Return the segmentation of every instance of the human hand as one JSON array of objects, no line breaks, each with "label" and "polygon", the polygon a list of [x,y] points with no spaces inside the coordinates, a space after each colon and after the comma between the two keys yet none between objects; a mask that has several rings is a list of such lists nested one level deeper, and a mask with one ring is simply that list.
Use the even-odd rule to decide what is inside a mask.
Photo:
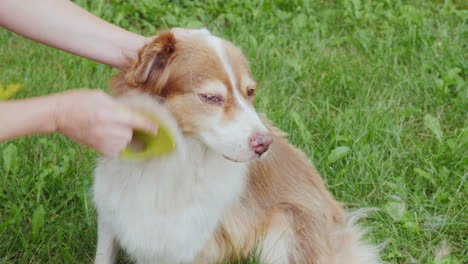
[{"label": "human hand", "polygon": [[111,97],[102,91],[98,90],[73,90],[56,95],[56,123],[58,131],[75,141],[93,148],[103,155],[112,157],[116,157],[131,141],[133,128],[153,135],[157,134],[157,127],[150,121],[128,109],[124,108]]},{"label": "human hand", "polygon": [[191,29],[175,27],[170,30],[176,37],[182,37],[187,35],[194,31],[195,31],[195,29]]},{"label": "human hand", "polygon": [[[196,30],[197,29],[191,29],[175,27],[169,30],[177,38],[181,38],[185,37],[191,33],[192,32]],[[157,37],[157,35],[154,36],[146,37],[145,38],[145,44],[147,44],[149,43]]]}]

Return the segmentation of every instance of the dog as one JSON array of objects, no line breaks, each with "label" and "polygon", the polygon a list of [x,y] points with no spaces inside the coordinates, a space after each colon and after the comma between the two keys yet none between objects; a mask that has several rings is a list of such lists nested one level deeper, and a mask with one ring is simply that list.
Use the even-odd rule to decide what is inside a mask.
[{"label": "dog", "polygon": [[224,261],[235,261],[254,256],[263,264],[380,264],[377,248],[362,241],[362,231],[354,225],[354,217],[350,216],[326,189],[320,175],[302,152],[287,142],[285,134],[271,124],[266,117],[256,112],[253,105],[256,84],[249,69],[249,65],[241,50],[229,42],[214,36],[206,28],[175,37],[171,31],[162,32],[140,50],[137,58],[129,69],[115,76],[111,83],[111,90],[121,102],[136,110],[154,114],[167,126],[176,139],[176,147],[173,153],[140,161],[133,161],[103,157],[98,160],[93,188],[95,205],[98,213],[98,240],[95,264],[114,264],[120,247],[138,264],[215,264]]}]

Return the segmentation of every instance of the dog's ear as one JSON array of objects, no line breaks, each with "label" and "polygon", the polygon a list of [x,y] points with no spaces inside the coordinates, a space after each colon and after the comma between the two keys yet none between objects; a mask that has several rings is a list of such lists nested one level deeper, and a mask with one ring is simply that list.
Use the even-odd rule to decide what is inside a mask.
[{"label": "dog's ear", "polygon": [[128,86],[141,89],[152,94],[159,95],[167,82],[170,72],[167,68],[167,66],[170,62],[176,51],[176,40],[173,34],[168,30],[157,35],[154,39],[138,51],[138,58],[131,68],[125,73],[125,80]]}]

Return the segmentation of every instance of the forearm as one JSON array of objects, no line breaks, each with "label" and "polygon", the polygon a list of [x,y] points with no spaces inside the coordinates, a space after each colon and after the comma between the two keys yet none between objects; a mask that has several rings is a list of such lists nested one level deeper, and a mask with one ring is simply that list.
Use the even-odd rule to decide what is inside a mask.
[{"label": "forearm", "polygon": [[30,99],[0,102],[0,119],[1,123],[0,128],[0,142],[23,136],[35,134],[46,134],[56,132],[57,128],[56,120],[57,102],[57,98],[56,94],[51,96],[38,97]]},{"label": "forearm", "polygon": [[134,57],[138,49],[146,43],[146,38],[113,25],[91,14],[68,0],[0,0],[0,26],[4,27],[23,36],[50,46],[121,69],[126,68],[127,57]]}]

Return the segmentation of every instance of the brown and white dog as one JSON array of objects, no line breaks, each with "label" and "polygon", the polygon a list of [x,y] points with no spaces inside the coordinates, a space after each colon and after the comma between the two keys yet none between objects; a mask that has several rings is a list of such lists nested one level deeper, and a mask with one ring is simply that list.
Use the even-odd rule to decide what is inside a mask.
[{"label": "brown and white dog", "polygon": [[177,38],[169,31],[160,33],[153,41],[140,50],[138,59],[129,70],[116,76],[111,87],[122,102],[136,109],[154,114],[167,125],[176,138],[177,149],[172,154],[143,161],[128,161],[115,158],[100,158],[95,172],[94,197],[99,219],[99,225],[96,264],[115,263],[118,247],[123,248],[136,263],[175,264],[214,264],[228,260],[233,261],[254,255],[264,264],[373,264],[380,263],[376,249],[361,241],[361,231],[353,225],[352,219],[326,189],[320,175],[302,152],[291,145],[283,138],[284,134],[255,112],[253,101],[256,85],[251,75],[248,64],[240,49],[204,29],[194,31]]}]

